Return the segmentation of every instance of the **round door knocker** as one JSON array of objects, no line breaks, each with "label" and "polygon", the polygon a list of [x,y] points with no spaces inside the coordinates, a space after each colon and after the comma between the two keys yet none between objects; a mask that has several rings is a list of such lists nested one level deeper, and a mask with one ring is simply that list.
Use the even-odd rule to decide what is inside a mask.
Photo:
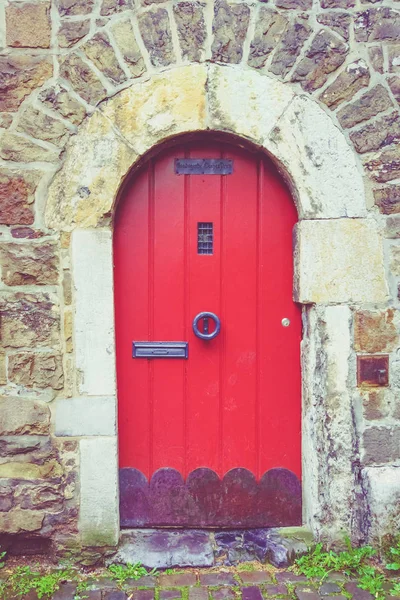
[{"label": "round door knocker", "polygon": [[[214,338],[219,334],[221,326],[220,319],[214,313],[210,312],[201,312],[194,318],[192,327],[195,335],[201,339],[210,340]],[[213,332],[209,333],[209,319],[215,322],[215,329]],[[203,326],[204,332],[201,332],[198,327],[199,320],[203,320]]]}]

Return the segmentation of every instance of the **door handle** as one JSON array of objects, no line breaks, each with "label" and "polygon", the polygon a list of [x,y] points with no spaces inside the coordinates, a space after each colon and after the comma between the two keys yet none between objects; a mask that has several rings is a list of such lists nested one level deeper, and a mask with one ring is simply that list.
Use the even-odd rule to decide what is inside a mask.
[{"label": "door handle", "polygon": [[[201,339],[210,340],[214,338],[219,334],[221,327],[220,318],[219,320],[218,316],[211,312],[201,312],[194,318],[192,327],[195,335]],[[211,333],[209,333],[209,319],[213,320],[215,324],[215,330]],[[204,332],[201,332],[198,327],[199,320],[203,320],[203,326]]]}]

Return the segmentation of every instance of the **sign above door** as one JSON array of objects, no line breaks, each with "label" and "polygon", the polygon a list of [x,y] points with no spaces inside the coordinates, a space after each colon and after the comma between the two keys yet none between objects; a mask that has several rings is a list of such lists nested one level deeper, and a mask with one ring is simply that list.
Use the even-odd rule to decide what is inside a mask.
[{"label": "sign above door", "polygon": [[228,175],[233,173],[233,159],[193,158],[175,158],[175,174],[195,175],[197,174],[218,175]]}]

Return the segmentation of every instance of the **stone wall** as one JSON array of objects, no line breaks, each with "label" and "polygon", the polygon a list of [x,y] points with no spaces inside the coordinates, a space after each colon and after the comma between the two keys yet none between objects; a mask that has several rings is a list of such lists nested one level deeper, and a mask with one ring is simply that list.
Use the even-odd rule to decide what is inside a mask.
[{"label": "stone wall", "polygon": [[[108,399],[113,393],[109,374],[87,369],[84,349],[89,342],[84,324],[96,295],[80,295],[87,273],[70,266],[94,248],[90,237],[70,232],[76,228],[110,228],[117,187],[130,166],[150,146],[179,132],[213,128],[242,135],[264,147],[266,137],[283,170],[295,169],[289,178],[302,222],[298,230],[299,260],[296,299],[305,305],[304,375],[305,434],[310,443],[305,451],[305,499],[309,504],[307,521],[317,536],[334,538],[344,526],[356,541],[375,540],[400,527],[400,309],[400,113],[400,5],[394,0],[288,0],[236,2],[137,0],[8,1],[0,6],[0,343],[0,529],[6,536],[18,534],[55,540],[61,545],[115,545],[116,532],[92,533],[90,524],[111,511],[116,489],[104,490],[98,482],[102,473],[87,466],[96,461],[90,436],[100,435],[105,456],[114,448],[115,414]],[[80,422],[84,397],[100,397],[105,408],[97,413],[88,402],[88,414],[99,414],[96,427],[88,416],[86,430]],[[380,373],[373,382],[362,374],[362,357],[381,357]],[[231,89],[236,76],[237,94],[234,105],[223,77],[212,73],[212,64],[227,66]],[[111,325],[93,347],[105,355],[113,342]],[[274,102],[256,91],[258,73],[268,82]],[[201,63],[208,68],[180,76],[184,65]],[[89,498],[103,493],[104,502],[94,510]],[[323,474],[314,455],[328,456]],[[208,90],[209,104],[204,104],[198,89]],[[352,173],[364,176],[363,191]],[[339,261],[332,261],[331,248],[334,243]],[[298,124],[309,115],[308,130]],[[386,281],[381,275],[383,247]],[[185,77],[184,94],[176,91]],[[368,212],[359,209],[365,196]],[[321,128],[329,132],[321,143]],[[55,413],[65,415],[57,425]],[[364,217],[363,223],[347,217]]]}]

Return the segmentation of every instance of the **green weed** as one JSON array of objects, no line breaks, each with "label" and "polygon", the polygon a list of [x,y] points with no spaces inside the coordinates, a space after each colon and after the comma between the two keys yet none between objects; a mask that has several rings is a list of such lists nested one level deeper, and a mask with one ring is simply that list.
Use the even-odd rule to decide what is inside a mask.
[{"label": "green weed", "polygon": [[111,579],[117,583],[117,585],[121,586],[129,579],[137,580],[144,576],[156,574],[154,569],[149,573],[146,568],[142,566],[140,562],[134,564],[128,563],[125,565],[115,564],[111,564],[108,568],[109,574]]},{"label": "green weed", "polygon": [[365,561],[375,555],[376,551],[370,546],[366,546],[359,548],[352,548],[350,545],[347,550],[337,553],[332,550],[324,551],[323,544],[319,543],[315,547],[309,554],[304,555],[296,560],[296,570],[300,573],[312,578],[326,579],[330,572],[342,572],[348,575],[353,575],[358,574]]},{"label": "green weed", "polygon": [[46,598],[51,598],[55,592],[59,589],[61,583],[73,579],[72,571],[66,570],[56,570],[52,572],[43,574],[31,570],[30,566],[21,566],[15,568],[4,583],[3,596],[5,598],[5,591],[9,590],[13,596],[20,597],[25,595],[34,588],[39,599]]},{"label": "green weed", "polygon": [[397,541],[396,545],[389,548],[388,553],[389,560],[393,561],[387,564],[386,563],[386,568],[390,570],[396,570],[394,571],[400,570],[400,536],[399,536],[396,541]]}]

